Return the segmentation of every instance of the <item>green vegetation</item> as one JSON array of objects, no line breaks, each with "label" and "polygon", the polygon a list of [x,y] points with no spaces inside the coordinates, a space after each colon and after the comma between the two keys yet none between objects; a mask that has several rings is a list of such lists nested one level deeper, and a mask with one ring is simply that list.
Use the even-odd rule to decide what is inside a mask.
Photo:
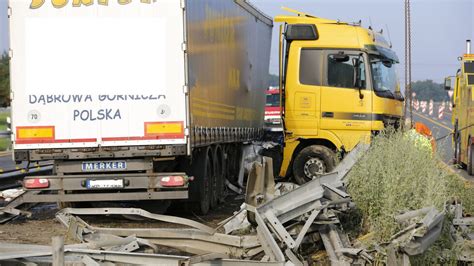
[{"label": "green vegetation", "polygon": [[444,89],[444,84],[440,84],[436,83],[431,80],[427,80],[423,81],[417,81],[412,83],[412,91],[416,93],[416,99],[424,101],[427,101],[432,100],[436,102],[449,100],[449,97],[447,93]]},{"label": "green vegetation", "polygon": [[[358,231],[363,235],[372,231],[374,240],[380,243],[388,241],[392,235],[402,229],[393,217],[404,212],[432,206],[436,207],[439,211],[443,211],[447,202],[454,199],[460,200],[466,212],[474,214],[474,188],[465,184],[459,177],[444,169],[431,150],[424,147],[413,138],[401,132],[391,132],[382,134],[374,139],[370,149],[350,172],[348,178],[348,190],[362,214],[362,222]],[[425,255],[418,259],[429,265],[449,262],[455,254],[456,250],[454,243],[450,239],[447,229],[441,238],[431,248]],[[448,217],[445,224],[449,224]],[[439,257],[443,254],[443,259]]]},{"label": "green vegetation", "polygon": [[9,59],[8,55],[5,51],[0,57],[0,107],[4,107],[9,106],[10,102],[10,85],[9,64]]},{"label": "green vegetation", "polygon": [[[10,82],[9,63],[9,59],[8,55],[5,51],[0,57],[0,107],[6,107],[10,105]],[[2,112],[0,115],[0,131],[5,131],[7,128],[6,118],[11,114],[8,112]],[[10,146],[10,138],[0,138],[0,151],[6,151]]]},{"label": "green vegetation", "polygon": [[[10,114],[9,112],[0,112],[0,131],[4,131],[7,130],[7,123],[6,121],[8,116],[9,118]],[[9,138],[0,138],[0,151],[4,151],[9,149],[11,144],[11,142]]]}]

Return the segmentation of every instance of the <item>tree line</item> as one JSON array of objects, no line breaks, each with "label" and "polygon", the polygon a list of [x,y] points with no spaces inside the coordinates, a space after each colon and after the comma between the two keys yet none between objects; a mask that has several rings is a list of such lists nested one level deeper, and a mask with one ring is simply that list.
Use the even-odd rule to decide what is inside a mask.
[{"label": "tree line", "polygon": [[432,100],[436,102],[446,101],[450,100],[447,92],[444,87],[444,84],[440,84],[435,82],[431,80],[426,80],[422,81],[417,81],[412,83],[412,91],[416,94],[415,98],[422,101],[427,101]]},{"label": "tree line", "polygon": [[10,84],[9,63],[9,59],[8,54],[5,52],[1,55],[0,60],[0,107],[6,107],[10,105]]}]

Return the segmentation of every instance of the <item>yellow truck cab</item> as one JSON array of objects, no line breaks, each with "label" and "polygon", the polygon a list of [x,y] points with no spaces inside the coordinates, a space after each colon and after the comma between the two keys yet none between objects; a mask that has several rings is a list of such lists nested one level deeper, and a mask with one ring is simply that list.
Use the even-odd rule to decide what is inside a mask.
[{"label": "yellow truck cab", "polygon": [[372,135],[389,126],[399,127],[401,119],[404,99],[401,93],[395,67],[399,61],[396,55],[382,35],[359,25],[320,18],[294,11],[297,15],[276,17],[274,21],[281,23],[280,52],[280,70],[282,106],[282,116],[284,124],[285,143],[283,150],[283,161],[280,171],[280,176],[294,176],[296,182],[302,184],[334,168],[337,155],[351,151],[360,141],[369,142]]},{"label": "yellow truck cab", "polygon": [[451,84],[454,83],[453,104],[452,123],[454,127],[453,130],[453,142],[455,163],[467,168],[467,170],[470,175],[474,175],[474,129],[473,125],[474,121],[474,92],[473,88],[474,84],[474,54],[471,55],[470,42],[468,39],[467,44],[467,52],[463,56],[459,58],[461,62],[461,67],[457,72],[456,76],[446,78],[445,83],[446,90],[451,90],[452,86]]}]

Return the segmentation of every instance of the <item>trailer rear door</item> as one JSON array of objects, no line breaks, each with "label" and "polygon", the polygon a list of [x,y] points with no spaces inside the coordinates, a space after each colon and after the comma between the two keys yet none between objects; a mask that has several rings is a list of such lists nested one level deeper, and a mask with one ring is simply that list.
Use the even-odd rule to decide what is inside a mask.
[{"label": "trailer rear door", "polygon": [[186,144],[185,130],[186,126],[186,101],[183,89],[185,84],[184,13],[179,0],[144,1],[40,0],[10,0],[11,65],[13,128],[14,149],[63,148],[107,146]]}]

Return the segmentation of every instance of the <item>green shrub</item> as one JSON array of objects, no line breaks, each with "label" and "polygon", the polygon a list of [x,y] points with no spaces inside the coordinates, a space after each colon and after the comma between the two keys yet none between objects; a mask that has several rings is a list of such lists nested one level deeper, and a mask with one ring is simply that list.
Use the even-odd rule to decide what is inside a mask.
[{"label": "green shrub", "polygon": [[[446,168],[429,149],[421,146],[419,142],[408,133],[389,131],[375,137],[369,150],[359,161],[348,175],[348,191],[362,214],[363,220],[361,227],[362,234],[372,233],[374,242],[382,243],[387,242],[391,236],[403,228],[395,221],[394,216],[407,211],[433,206],[440,211],[444,211],[447,201],[455,199],[462,202],[466,212],[474,213],[474,188]],[[449,239],[447,229],[444,234],[426,254],[439,254],[446,250],[451,251],[446,257],[452,257],[455,248]],[[421,260],[440,260],[435,256],[423,256]],[[445,224],[450,222],[448,217]]]}]

